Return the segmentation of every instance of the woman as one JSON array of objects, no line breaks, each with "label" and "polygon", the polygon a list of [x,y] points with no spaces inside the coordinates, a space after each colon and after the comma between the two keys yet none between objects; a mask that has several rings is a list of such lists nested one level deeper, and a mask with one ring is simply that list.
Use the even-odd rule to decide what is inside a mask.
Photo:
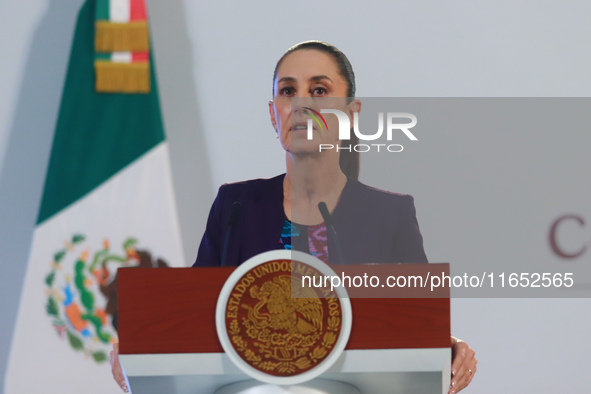
[{"label": "woman", "polygon": [[[376,263],[399,262],[427,262],[411,196],[384,192],[367,186],[357,181],[359,170],[359,154],[353,151],[330,149],[319,153],[319,144],[348,146],[358,141],[338,141],[338,117],[325,115],[326,128],[322,129],[314,122],[313,139],[307,139],[307,113],[329,107],[347,113],[352,118],[354,112],[359,112],[362,102],[353,99],[355,92],[354,73],[345,55],[330,45],[319,42],[306,42],[292,48],[278,61],[273,82],[273,99],[269,104],[271,121],[286,155],[287,173],[276,177],[223,185],[212,207],[195,266],[220,266],[225,249],[224,265],[235,266],[264,251],[293,247],[311,253],[328,262],[328,251],[334,251],[340,246],[347,261],[339,261],[337,252],[330,256],[330,264],[356,264],[370,261]],[[324,201],[331,213],[340,241],[338,247],[331,233],[327,232],[317,204]],[[236,202],[241,204],[240,218],[229,228],[229,219]],[[367,256],[366,249],[371,250],[371,255]]]},{"label": "woman", "polygon": [[[355,80],[353,70],[346,56],[335,47],[319,41],[308,41],[290,48],[277,63],[273,80],[273,100],[269,102],[271,122],[286,153],[286,174],[269,179],[259,179],[222,186],[211,209],[205,233],[194,266],[238,265],[254,255],[273,249],[294,248],[306,251],[331,264],[374,262],[427,262],[417,221],[412,197],[371,188],[357,181],[359,170],[359,156],[353,151],[330,149],[319,152],[319,143],[345,147],[357,141],[339,141],[337,120],[335,116],[325,116],[325,128],[320,123],[313,128],[312,138],[308,139],[307,122],[311,111],[329,106],[344,112],[352,119],[354,112],[361,110],[361,101],[352,99],[355,95]],[[476,370],[474,351],[463,342],[452,337],[452,348],[454,355],[450,393],[455,393],[468,386]],[[336,241],[327,230],[318,206],[323,201],[332,214],[334,227],[338,230],[340,243]],[[124,385],[117,358],[117,350],[112,351],[113,374],[116,380]],[[334,253],[338,248],[342,248],[342,254]]]}]

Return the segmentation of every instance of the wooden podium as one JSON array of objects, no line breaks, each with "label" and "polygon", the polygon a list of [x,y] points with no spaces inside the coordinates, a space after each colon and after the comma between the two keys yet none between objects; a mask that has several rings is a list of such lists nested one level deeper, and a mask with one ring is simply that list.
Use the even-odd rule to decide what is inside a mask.
[{"label": "wooden podium", "polygon": [[[215,312],[219,293],[234,267],[203,268],[119,269],[118,278],[120,359],[133,394],[153,393],[212,394],[222,386],[251,379],[233,364],[223,351],[216,331]],[[366,298],[351,299],[353,322],[350,336],[346,349],[338,360],[321,378],[349,383],[364,393],[447,393],[450,380],[451,360],[450,337],[450,298]]]}]

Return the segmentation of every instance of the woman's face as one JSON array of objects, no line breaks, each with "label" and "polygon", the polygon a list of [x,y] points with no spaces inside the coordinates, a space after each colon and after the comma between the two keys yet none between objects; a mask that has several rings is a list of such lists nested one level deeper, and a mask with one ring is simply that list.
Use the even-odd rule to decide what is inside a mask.
[{"label": "woman's face", "polygon": [[348,85],[345,79],[341,76],[337,65],[331,56],[317,50],[307,49],[294,51],[284,58],[278,69],[274,85],[274,99],[268,103],[272,124],[278,133],[281,144],[286,151],[295,154],[319,153],[319,144],[338,144],[338,120],[335,115],[327,114],[323,115],[328,127],[321,128],[314,120],[313,140],[307,140],[307,121],[312,118],[302,111],[302,107],[308,107],[320,112],[320,109],[335,108],[347,113],[353,120],[353,112],[359,110],[359,103],[355,101],[349,104],[346,101]]}]

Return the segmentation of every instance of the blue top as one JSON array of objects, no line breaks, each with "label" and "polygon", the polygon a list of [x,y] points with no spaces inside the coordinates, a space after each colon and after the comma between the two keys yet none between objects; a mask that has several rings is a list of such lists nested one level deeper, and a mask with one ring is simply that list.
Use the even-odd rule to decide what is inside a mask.
[{"label": "blue top", "polygon": [[287,250],[292,250],[292,238],[303,236],[301,230],[302,227],[307,227],[307,232],[308,248],[307,252],[328,264],[329,264],[327,227],[324,222],[318,225],[310,226],[293,225],[290,220],[286,219],[280,236],[279,241]]},{"label": "blue top", "polygon": [[[416,216],[413,196],[389,192],[368,186],[349,177],[337,205],[332,213],[334,227],[338,235],[344,261],[339,261],[337,253],[330,253],[330,264],[395,263],[428,263],[423,247],[423,242]],[[205,266],[219,266],[227,230],[229,218],[234,202],[241,202],[241,212],[229,239],[227,266],[236,266],[256,255],[270,250],[285,249],[284,243],[279,242],[286,219],[283,206],[283,182],[285,174],[268,179],[258,179],[222,185],[210,211],[204,236],[203,236],[194,267]],[[293,249],[310,252],[307,237],[291,237]],[[336,250],[332,233],[328,232],[328,252]],[[306,234],[307,230],[298,225],[299,230]]]}]

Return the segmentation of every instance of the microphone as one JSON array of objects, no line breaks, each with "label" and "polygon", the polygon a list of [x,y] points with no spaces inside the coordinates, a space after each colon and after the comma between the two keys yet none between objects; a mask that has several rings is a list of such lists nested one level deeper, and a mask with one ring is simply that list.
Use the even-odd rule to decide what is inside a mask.
[{"label": "microphone", "polygon": [[222,267],[226,265],[226,262],[229,244],[229,240],[234,226],[238,220],[240,216],[241,210],[241,203],[237,201],[233,203],[232,208],[228,222],[228,226],[224,243],[222,256],[221,261],[221,265]]},{"label": "microphone", "polygon": [[[328,229],[330,229],[333,235],[335,241],[335,245],[338,257],[341,264],[344,264],[344,261],[342,253],[338,236],[333,224],[332,217],[329,211],[325,202],[319,202],[318,207],[320,212]],[[330,261],[330,256],[329,259]]]}]

